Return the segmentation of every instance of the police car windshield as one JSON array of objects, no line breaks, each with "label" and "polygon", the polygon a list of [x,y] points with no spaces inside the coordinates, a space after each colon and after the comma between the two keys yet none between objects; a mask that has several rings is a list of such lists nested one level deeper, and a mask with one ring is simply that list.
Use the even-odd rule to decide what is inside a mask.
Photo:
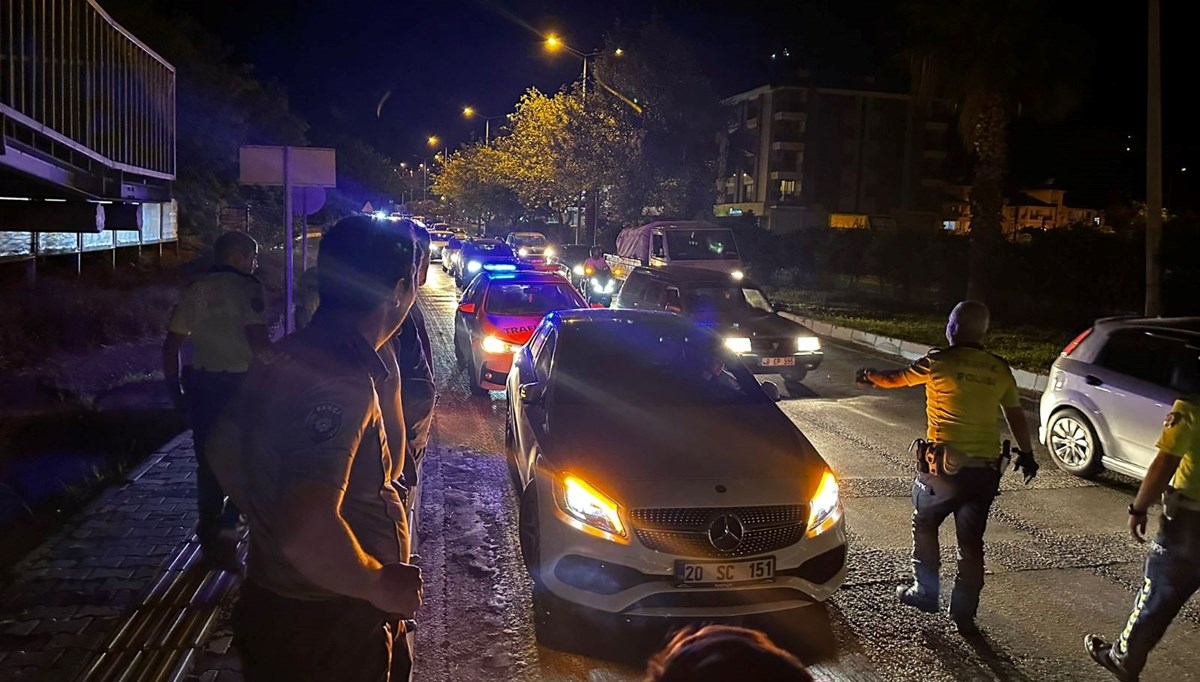
[{"label": "police car windshield", "polygon": [[531,234],[529,235],[514,235],[512,240],[516,246],[522,247],[538,247],[545,246],[547,242],[546,238],[542,235],[538,234]]},{"label": "police car windshield", "polygon": [[614,321],[569,325],[561,332],[553,377],[559,390],[555,400],[566,404],[613,403],[647,408],[667,405],[677,407],[711,407],[769,403],[764,392],[744,365],[725,350],[719,338],[709,332],[687,325],[671,325],[667,329],[662,324]]},{"label": "police car windshield", "polygon": [[500,254],[511,253],[510,249],[505,244],[498,242],[471,242],[466,246],[470,251],[488,254]]},{"label": "police car windshield", "polygon": [[542,283],[493,283],[489,290],[484,307],[486,314],[501,316],[535,316],[540,318],[550,311],[573,309],[582,307],[573,289],[565,282],[544,282]]},{"label": "police car windshield", "polygon": [[729,286],[727,287],[696,287],[685,290],[685,302],[687,310],[695,314],[756,311],[770,313],[774,312],[765,294],[760,289]]},{"label": "police car windshield", "polygon": [[668,233],[667,240],[670,258],[676,260],[737,260],[739,256],[732,232],[726,229],[703,229],[690,231],[674,230]]}]

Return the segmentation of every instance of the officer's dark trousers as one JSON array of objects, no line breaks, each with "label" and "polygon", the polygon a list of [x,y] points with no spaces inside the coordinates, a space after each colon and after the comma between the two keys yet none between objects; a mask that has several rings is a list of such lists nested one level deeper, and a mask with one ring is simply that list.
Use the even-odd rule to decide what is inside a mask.
[{"label": "officer's dark trousers", "polygon": [[233,615],[234,644],[241,658],[243,678],[248,682],[408,682],[412,666],[411,651],[405,636],[397,633],[397,622],[367,602],[349,597],[322,601],[297,600],[280,596],[247,580],[243,584]]},{"label": "officer's dark trousers", "polygon": [[920,591],[936,599],[939,591],[940,552],[938,529],[949,515],[954,514],[958,546],[957,573],[950,608],[952,616],[971,618],[975,616],[984,582],[984,551],[983,540],[990,508],[998,492],[999,471],[985,468],[964,468],[954,476],[934,476],[919,474],[913,488],[913,558],[914,576]]},{"label": "officer's dark trousers", "polygon": [[1145,566],[1145,579],[1141,590],[1137,596],[1126,626],[1113,650],[1113,657],[1129,674],[1138,675],[1145,665],[1149,652],[1155,647],[1178,612],[1200,586],[1200,510],[1178,510],[1173,521],[1163,518],[1158,535],[1150,550]]},{"label": "officer's dark trousers", "polygon": [[191,369],[185,376],[185,387],[189,417],[193,431],[193,437],[198,468],[196,487],[199,517],[197,533],[202,545],[206,547],[214,541],[219,531],[236,527],[240,512],[231,501],[226,504],[226,497],[208,463],[207,444],[208,436],[223,408],[233,399],[245,377],[245,373],[210,372]]}]

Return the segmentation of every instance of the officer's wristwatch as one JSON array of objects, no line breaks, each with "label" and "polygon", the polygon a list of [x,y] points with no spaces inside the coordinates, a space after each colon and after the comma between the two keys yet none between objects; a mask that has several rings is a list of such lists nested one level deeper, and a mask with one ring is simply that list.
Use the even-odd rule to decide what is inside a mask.
[{"label": "officer's wristwatch", "polygon": [[1148,512],[1145,510],[1140,510],[1136,509],[1133,503],[1128,504],[1128,512],[1130,515],[1139,517],[1146,516]]}]

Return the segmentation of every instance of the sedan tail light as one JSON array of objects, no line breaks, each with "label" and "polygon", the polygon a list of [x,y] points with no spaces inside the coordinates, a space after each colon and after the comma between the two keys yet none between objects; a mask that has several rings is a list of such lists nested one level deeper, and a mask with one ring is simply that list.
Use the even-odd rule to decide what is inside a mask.
[{"label": "sedan tail light", "polygon": [[1061,353],[1061,357],[1069,357],[1076,349],[1092,332],[1094,328],[1088,328],[1075,337],[1070,343],[1068,343]]}]

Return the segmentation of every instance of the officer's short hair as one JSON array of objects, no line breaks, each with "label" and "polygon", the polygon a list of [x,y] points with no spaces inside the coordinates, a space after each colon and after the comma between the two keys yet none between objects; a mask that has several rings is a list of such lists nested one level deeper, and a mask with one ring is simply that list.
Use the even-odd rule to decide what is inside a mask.
[{"label": "officer's short hair", "polygon": [[415,221],[411,221],[412,233],[418,247],[424,255],[430,252],[431,240],[428,230]]},{"label": "officer's short hair", "polygon": [[399,221],[379,220],[366,216],[357,215],[344,218],[328,229],[322,237],[318,258],[318,290],[322,306],[353,314],[365,314],[375,309],[386,297],[390,296],[399,282],[413,278],[416,257],[414,241],[410,230]]},{"label": "officer's short hair", "polygon": [[650,660],[645,679],[649,682],[721,682],[729,680],[771,680],[775,682],[812,682],[813,678],[799,660],[777,646],[763,633],[745,628],[726,626],[707,626],[698,630],[686,629],[677,633],[664,649]]},{"label": "officer's short hair", "polygon": [[225,263],[238,254],[253,255],[258,247],[257,241],[247,233],[238,231],[226,231],[215,240],[213,248],[215,260],[219,263]]},{"label": "officer's short hair", "polygon": [[972,300],[966,300],[957,304],[950,314],[950,319],[954,329],[953,335],[957,338],[966,341],[981,341],[986,334],[990,321],[990,311],[984,303]]}]

